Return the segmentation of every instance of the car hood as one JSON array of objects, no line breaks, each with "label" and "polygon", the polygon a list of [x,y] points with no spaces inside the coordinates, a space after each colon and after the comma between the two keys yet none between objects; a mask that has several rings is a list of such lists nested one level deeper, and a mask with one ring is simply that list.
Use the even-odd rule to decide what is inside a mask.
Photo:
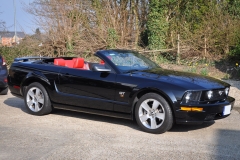
[{"label": "car hood", "polygon": [[192,73],[177,71],[170,70],[159,68],[156,68],[148,70],[134,72],[133,75],[138,76],[140,76],[144,78],[156,80],[167,83],[171,83],[172,85],[176,85],[186,89],[188,90],[193,89],[191,90],[206,89],[211,89],[224,88],[228,86],[231,86],[227,83],[222,81],[211,77],[205,76],[200,75]]}]

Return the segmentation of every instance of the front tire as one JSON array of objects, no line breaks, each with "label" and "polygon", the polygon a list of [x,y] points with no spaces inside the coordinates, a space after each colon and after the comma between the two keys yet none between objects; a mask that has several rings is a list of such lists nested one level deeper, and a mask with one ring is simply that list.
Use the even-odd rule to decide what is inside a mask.
[{"label": "front tire", "polygon": [[157,94],[153,93],[149,93],[142,96],[137,103],[135,110],[135,117],[138,124],[141,129],[146,132],[157,134],[163,133],[167,131],[172,128],[173,122],[173,118],[172,111],[167,101],[161,96]]},{"label": "front tire", "polygon": [[26,90],[24,96],[25,105],[28,112],[29,113],[35,115],[42,115],[49,114],[52,110],[51,103],[48,94],[46,90],[40,83],[35,82],[31,84],[26,88]]}]

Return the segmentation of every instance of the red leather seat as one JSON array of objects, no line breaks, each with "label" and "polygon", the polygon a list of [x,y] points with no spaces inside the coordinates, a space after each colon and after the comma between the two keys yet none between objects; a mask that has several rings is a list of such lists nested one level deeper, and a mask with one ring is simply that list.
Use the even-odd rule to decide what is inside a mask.
[{"label": "red leather seat", "polygon": [[75,68],[73,67],[74,65],[74,60],[65,60],[65,66],[71,68]]},{"label": "red leather seat", "polygon": [[65,60],[63,59],[54,59],[54,65],[63,66],[65,66]]},{"label": "red leather seat", "polygon": [[74,61],[73,68],[85,69],[84,68],[84,59],[82,58],[76,58],[75,63]]},{"label": "red leather seat", "polygon": [[54,65],[63,66],[67,67],[72,68],[84,69],[89,70],[89,68],[88,63],[84,63],[84,59],[82,58],[74,58],[71,60],[66,60],[62,59],[58,58],[60,59],[54,59]]}]

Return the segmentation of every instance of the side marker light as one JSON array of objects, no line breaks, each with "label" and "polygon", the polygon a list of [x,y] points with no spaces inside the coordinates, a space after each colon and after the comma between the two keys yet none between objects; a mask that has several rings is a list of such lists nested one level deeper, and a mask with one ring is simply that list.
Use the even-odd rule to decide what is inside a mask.
[{"label": "side marker light", "polygon": [[181,110],[184,111],[193,111],[202,112],[203,110],[203,108],[193,107],[181,107]]}]

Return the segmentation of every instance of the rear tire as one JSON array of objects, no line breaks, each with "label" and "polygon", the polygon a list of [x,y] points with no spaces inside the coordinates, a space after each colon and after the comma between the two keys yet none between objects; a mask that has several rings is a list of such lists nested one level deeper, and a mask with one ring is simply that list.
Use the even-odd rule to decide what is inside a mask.
[{"label": "rear tire", "polygon": [[137,103],[135,110],[135,114],[136,120],[139,126],[143,131],[151,133],[158,134],[163,133],[171,129],[171,128],[173,124],[173,118],[172,111],[167,101],[161,96],[157,94],[153,93],[149,93],[142,96]]},{"label": "rear tire", "polygon": [[7,95],[8,91],[8,87],[6,88],[1,91],[0,90],[0,95]]},{"label": "rear tire", "polygon": [[46,90],[40,83],[36,82],[35,82],[31,84],[26,88],[24,95],[24,99],[26,108],[28,112],[29,113],[35,115],[42,115],[49,114],[52,110],[51,103],[48,94]]}]

